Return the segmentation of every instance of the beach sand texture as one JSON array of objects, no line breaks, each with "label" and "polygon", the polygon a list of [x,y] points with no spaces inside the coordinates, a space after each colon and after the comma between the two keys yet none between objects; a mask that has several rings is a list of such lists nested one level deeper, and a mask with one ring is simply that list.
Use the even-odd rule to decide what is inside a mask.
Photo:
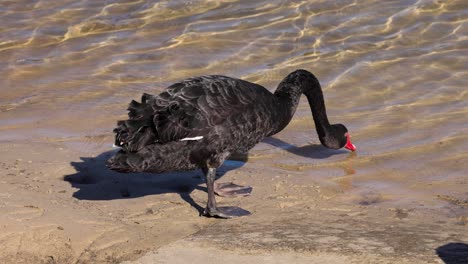
[{"label": "beach sand texture", "polygon": [[[363,263],[468,263],[468,68],[467,64],[468,6],[466,1],[216,1],[73,1],[17,0],[0,3],[0,156],[0,263],[189,263]],[[250,151],[247,161],[229,160],[221,168],[219,181],[250,185],[254,188],[251,197],[218,198],[220,204],[240,206],[252,212],[252,216],[229,220],[198,217],[207,199],[201,171],[160,174],[121,174],[107,170],[103,162],[112,155],[113,129],[118,119],[125,119],[127,103],[145,93],[157,94],[176,81],[198,75],[221,74],[256,82],[273,91],[284,76],[300,67],[313,72],[322,83],[330,122],[346,124],[358,149],[356,153],[326,149],[319,144],[307,101],[302,100],[292,121],[284,131],[263,141]]]}]

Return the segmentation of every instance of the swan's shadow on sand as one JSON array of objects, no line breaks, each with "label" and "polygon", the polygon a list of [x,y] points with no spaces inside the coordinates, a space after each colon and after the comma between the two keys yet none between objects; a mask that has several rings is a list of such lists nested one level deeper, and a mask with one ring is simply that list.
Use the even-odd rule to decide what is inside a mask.
[{"label": "swan's shadow on sand", "polygon": [[[191,192],[196,189],[206,191],[206,187],[200,186],[204,181],[202,170],[197,170],[185,172],[175,172],[155,174],[145,173],[120,173],[109,170],[105,165],[105,161],[115,154],[116,150],[105,152],[96,157],[81,157],[81,162],[71,162],[71,165],[76,169],[76,173],[64,176],[64,180],[69,182],[75,188],[79,189],[72,196],[80,200],[103,200],[126,199],[135,198],[150,195],[169,193],[178,193],[183,199],[200,212],[202,212],[204,208],[196,203],[190,196]],[[242,167],[245,163],[244,161],[234,160],[227,160],[220,169],[217,170],[217,179],[221,177],[228,171]]]},{"label": "swan's shadow on sand", "polygon": [[296,155],[308,158],[315,159],[325,159],[335,155],[337,155],[345,153],[349,153],[349,151],[342,149],[337,150],[335,149],[330,149],[325,147],[320,144],[314,144],[298,147],[294,145],[288,143],[282,140],[272,137],[268,137],[261,142],[269,144]]},{"label": "swan's shadow on sand", "polygon": [[438,247],[436,250],[437,255],[443,260],[445,264],[459,264],[468,263],[468,245],[463,243],[448,243],[448,244]]},{"label": "swan's shadow on sand", "polygon": [[[197,170],[186,172],[176,172],[155,174],[145,173],[119,173],[109,170],[105,165],[105,161],[115,154],[117,150],[113,150],[102,153],[96,157],[81,157],[81,162],[70,162],[75,169],[76,173],[64,176],[64,180],[69,182],[73,187],[78,189],[72,196],[80,200],[103,200],[126,199],[135,198],[150,195],[169,193],[178,193],[180,197],[201,213],[205,208],[198,204],[191,198],[190,193],[194,190],[199,190],[206,191],[206,186],[201,186],[204,182],[204,178],[201,170]],[[267,138],[263,142],[290,152],[294,154],[315,159],[323,159],[344,152],[335,150],[329,150],[319,145],[313,145],[302,147],[297,147],[275,138]],[[228,171],[240,168],[244,165],[248,158],[248,154],[236,154],[230,160],[226,160],[221,168],[217,170],[217,179],[221,177]]]}]

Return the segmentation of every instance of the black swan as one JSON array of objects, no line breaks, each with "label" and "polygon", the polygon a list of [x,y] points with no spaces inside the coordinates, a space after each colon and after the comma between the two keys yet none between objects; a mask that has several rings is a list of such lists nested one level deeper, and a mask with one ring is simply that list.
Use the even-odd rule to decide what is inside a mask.
[{"label": "black swan", "polygon": [[191,170],[201,168],[205,174],[208,194],[208,200],[204,215],[212,217],[229,218],[250,213],[238,207],[217,207],[215,197],[215,182],[216,171],[231,153],[245,153],[263,139],[279,132],[287,126],[296,110],[301,95],[305,94],[309,102],[320,142],[326,147],[336,149],[344,147],[352,151],[357,148],[351,143],[347,128],[341,124],[330,124],[327,117],[321,87],[316,77],[306,70],[296,70],[283,79],[273,94],[260,85],[242,80],[218,75],[191,78],[172,85],[158,95],[143,94],[141,102],[132,101],[129,106],[129,120],[117,122],[115,144],[122,149],[106,162],[109,168],[121,172],[152,172],[157,173],[171,171]]}]

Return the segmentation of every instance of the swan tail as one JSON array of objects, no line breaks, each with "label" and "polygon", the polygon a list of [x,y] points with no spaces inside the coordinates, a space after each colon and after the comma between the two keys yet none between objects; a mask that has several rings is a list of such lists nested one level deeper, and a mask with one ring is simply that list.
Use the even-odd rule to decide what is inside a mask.
[{"label": "swan tail", "polygon": [[135,152],[141,149],[147,145],[153,144],[157,139],[153,121],[154,111],[148,101],[152,96],[148,94],[143,94],[141,103],[132,100],[128,108],[129,114],[128,112],[129,119],[116,122],[118,127],[114,129],[115,137],[115,145],[120,147],[127,152]]},{"label": "swan tail", "polygon": [[152,95],[144,93],[141,99],[141,103],[138,102],[134,100],[131,101],[127,109],[129,112],[128,114],[130,119],[135,120],[139,120],[144,119],[150,117],[152,117],[153,113],[153,109],[149,103],[149,101],[153,98],[154,98]]}]

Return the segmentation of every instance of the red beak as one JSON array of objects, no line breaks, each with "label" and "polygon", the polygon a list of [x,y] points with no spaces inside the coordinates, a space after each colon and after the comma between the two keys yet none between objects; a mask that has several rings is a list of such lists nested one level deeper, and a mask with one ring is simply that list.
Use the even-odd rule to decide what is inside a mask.
[{"label": "red beak", "polygon": [[344,147],[349,150],[352,151],[356,151],[357,148],[351,143],[350,136],[347,132],[346,134],[347,140],[347,142]]}]

